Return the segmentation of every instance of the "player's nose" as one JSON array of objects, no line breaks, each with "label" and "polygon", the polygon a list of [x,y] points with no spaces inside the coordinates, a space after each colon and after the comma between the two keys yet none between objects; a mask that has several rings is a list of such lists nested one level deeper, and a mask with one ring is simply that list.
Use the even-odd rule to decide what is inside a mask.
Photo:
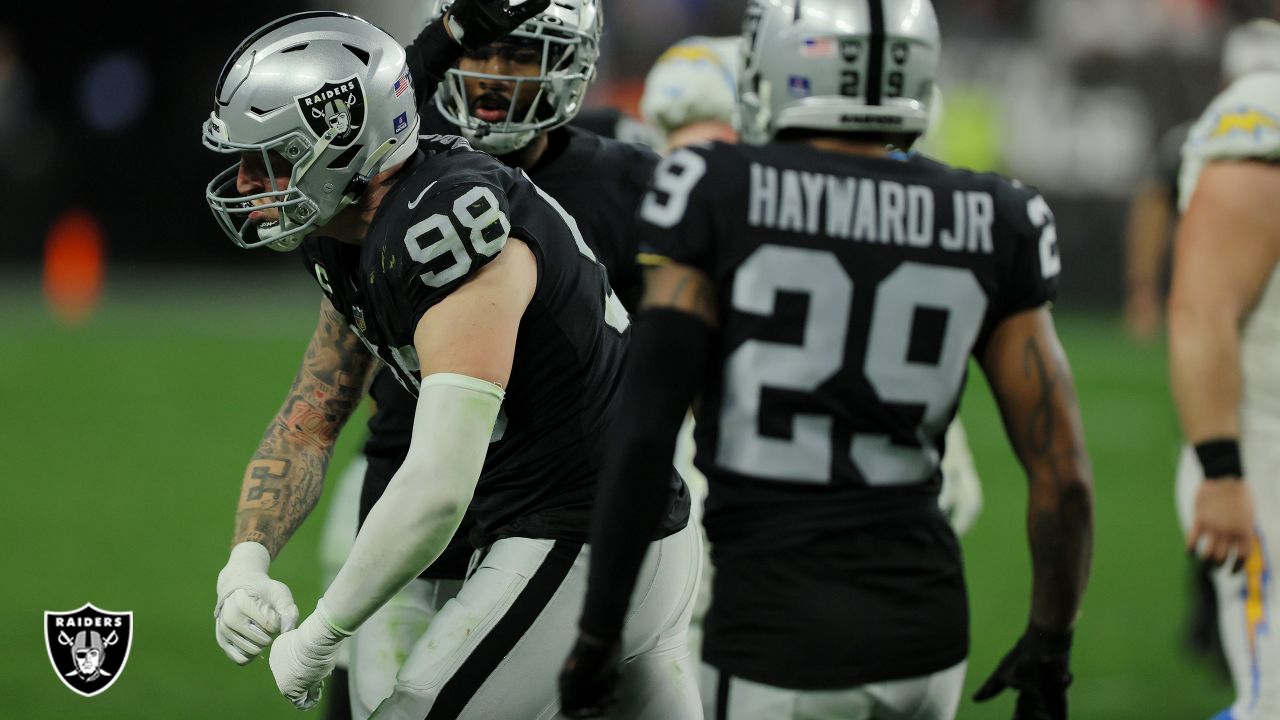
[{"label": "player's nose", "polygon": [[[513,63],[500,53],[494,53],[486,59],[482,70],[483,74],[491,75],[508,76],[513,74]],[[493,78],[481,78],[482,85],[496,87],[509,87],[513,85],[512,81]]]},{"label": "player's nose", "polygon": [[242,194],[250,194],[264,191],[267,183],[266,176],[260,164],[247,157],[242,157],[238,169],[236,181],[236,190]]}]

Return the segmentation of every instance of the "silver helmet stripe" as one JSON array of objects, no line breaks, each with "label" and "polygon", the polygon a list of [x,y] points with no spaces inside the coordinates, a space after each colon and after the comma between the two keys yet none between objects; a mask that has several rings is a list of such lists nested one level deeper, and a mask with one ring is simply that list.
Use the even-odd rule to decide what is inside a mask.
[{"label": "silver helmet stripe", "polygon": [[244,51],[256,42],[274,30],[291,22],[305,19],[321,17],[342,17],[355,18],[351,15],[332,11],[306,11],[285,16],[263,26],[249,36],[238,46],[225,63],[217,81],[215,89],[215,101],[221,100],[225,82],[236,62]]}]

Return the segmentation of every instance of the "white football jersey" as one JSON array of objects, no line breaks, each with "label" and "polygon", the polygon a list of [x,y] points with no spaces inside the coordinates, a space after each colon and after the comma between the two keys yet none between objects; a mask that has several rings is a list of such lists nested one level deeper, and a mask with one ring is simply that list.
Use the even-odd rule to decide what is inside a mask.
[{"label": "white football jersey", "polygon": [[1194,191],[1200,173],[1207,162],[1218,160],[1243,159],[1280,160],[1280,72],[1259,72],[1246,75],[1234,82],[1214,99],[1190,131],[1182,152],[1183,161],[1179,179],[1179,209],[1185,210]]},{"label": "white football jersey", "polygon": [[[1194,193],[1199,176],[1206,163],[1218,160],[1247,160],[1280,161],[1280,72],[1259,72],[1246,75],[1237,80],[1215,98],[1192,128],[1182,151],[1183,160],[1179,180],[1179,206],[1184,212]],[[1242,364],[1244,379],[1243,407],[1246,433],[1251,420],[1266,417],[1280,418],[1280,338],[1280,268],[1276,268],[1258,303],[1245,323],[1242,335]]]}]

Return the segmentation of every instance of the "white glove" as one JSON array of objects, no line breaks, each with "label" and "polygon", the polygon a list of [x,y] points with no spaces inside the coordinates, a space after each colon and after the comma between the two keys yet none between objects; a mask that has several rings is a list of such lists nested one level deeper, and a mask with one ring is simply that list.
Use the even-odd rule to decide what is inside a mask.
[{"label": "white glove", "polygon": [[958,417],[949,426],[946,441],[946,452],[942,460],[942,484],[938,501],[940,507],[947,516],[956,534],[963,535],[974,525],[983,507],[983,494],[981,484],[963,427]]},{"label": "white glove", "polygon": [[313,613],[295,630],[281,634],[272,645],[269,663],[279,691],[297,707],[304,710],[312,709],[321,699],[323,681],[333,670],[341,644],[351,633],[334,626],[322,597]]},{"label": "white glove", "polygon": [[272,579],[266,574],[271,558],[265,546],[255,542],[241,542],[232,549],[227,565],[219,572],[217,583],[217,602],[214,613],[215,621],[215,634],[218,644],[230,659],[240,665],[245,665],[258,656],[276,634],[295,628],[299,612],[288,588],[284,583]]}]

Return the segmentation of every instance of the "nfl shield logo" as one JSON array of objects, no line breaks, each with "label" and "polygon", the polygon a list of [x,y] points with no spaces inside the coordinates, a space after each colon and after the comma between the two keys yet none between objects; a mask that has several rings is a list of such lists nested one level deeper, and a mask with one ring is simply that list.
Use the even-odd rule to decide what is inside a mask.
[{"label": "nfl shield logo", "polygon": [[92,697],[105,691],[118,679],[125,666],[131,648],[132,612],[116,612],[104,611],[88,603],[78,609],[64,612],[45,612],[45,632],[46,648],[56,674],[69,689],[85,697]]},{"label": "nfl shield logo", "polygon": [[297,106],[307,125],[318,139],[327,132],[333,132],[330,147],[341,148],[350,146],[360,134],[365,118],[365,97],[358,77],[353,76],[345,80],[336,82],[327,82],[314,91],[295,97]]}]

